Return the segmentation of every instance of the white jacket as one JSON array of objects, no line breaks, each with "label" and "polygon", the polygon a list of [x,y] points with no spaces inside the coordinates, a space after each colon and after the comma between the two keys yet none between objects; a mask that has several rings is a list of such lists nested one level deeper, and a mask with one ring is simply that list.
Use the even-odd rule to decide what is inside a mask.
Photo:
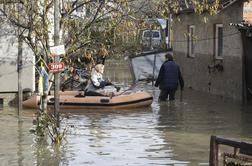
[{"label": "white jacket", "polygon": [[102,77],[102,74],[97,72],[96,70],[93,70],[91,74],[91,80],[93,84],[97,87],[99,87],[101,82],[104,81]]}]

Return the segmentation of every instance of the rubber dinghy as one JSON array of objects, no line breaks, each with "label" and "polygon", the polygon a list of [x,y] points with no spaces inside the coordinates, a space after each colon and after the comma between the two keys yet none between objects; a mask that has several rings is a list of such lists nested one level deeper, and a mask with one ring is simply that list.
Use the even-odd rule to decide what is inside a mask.
[{"label": "rubber dinghy", "polygon": [[[153,99],[152,95],[146,92],[142,91],[133,92],[129,92],[114,94],[116,95],[111,97],[103,96],[82,96],[79,91],[65,91],[59,93],[60,95],[60,108],[65,109],[105,109],[103,108],[110,109],[126,109],[144,107],[150,106],[152,103]],[[33,95],[28,99],[23,102],[23,106],[27,108],[39,108],[40,102],[40,96],[36,95]],[[53,107],[54,105],[54,96],[49,95],[47,99],[47,103],[48,107]]]}]

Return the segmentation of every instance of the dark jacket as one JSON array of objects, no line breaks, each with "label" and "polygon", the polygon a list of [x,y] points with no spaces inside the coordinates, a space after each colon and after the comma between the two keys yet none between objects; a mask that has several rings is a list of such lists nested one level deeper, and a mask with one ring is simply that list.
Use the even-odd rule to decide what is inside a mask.
[{"label": "dark jacket", "polygon": [[159,86],[160,89],[169,89],[167,88],[177,89],[178,85],[178,83],[180,84],[180,88],[183,89],[184,85],[184,81],[182,76],[181,73],[179,66],[173,61],[168,61],[167,59],[162,65],[160,69],[158,77],[155,83],[156,88],[157,87]]}]

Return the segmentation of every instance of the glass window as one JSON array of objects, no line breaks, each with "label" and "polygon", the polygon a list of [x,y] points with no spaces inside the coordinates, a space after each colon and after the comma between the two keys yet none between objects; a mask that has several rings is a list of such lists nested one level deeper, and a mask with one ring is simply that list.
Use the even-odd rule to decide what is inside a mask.
[{"label": "glass window", "polygon": [[144,33],[144,37],[150,37],[150,31],[145,31]]},{"label": "glass window", "polygon": [[188,47],[187,45],[188,49],[188,57],[195,57],[195,25],[192,25],[188,26]]},{"label": "glass window", "polygon": [[159,32],[154,31],[152,34],[152,37],[155,38],[159,38]]},{"label": "glass window", "polygon": [[223,24],[216,24],[215,27],[215,37],[214,35],[215,41],[215,58],[218,59],[223,59]]},{"label": "glass window", "polygon": [[152,37],[155,38],[160,38],[160,32],[156,31],[153,31],[148,30],[144,31],[144,37],[148,37],[148,39],[151,35],[150,34],[152,33]]}]

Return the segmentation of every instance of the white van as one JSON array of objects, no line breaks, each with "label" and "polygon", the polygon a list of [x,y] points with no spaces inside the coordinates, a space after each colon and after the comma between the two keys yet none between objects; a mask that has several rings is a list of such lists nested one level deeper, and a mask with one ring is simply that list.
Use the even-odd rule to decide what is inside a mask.
[{"label": "white van", "polygon": [[[141,43],[143,46],[148,47],[150,46],[150,36],[151,38],[151,43],[152,47],[157,47],[161,46],[161,32],[158,30],[144,30],[142,34]],[[151,35],[152,33],[152,37]]]}]

